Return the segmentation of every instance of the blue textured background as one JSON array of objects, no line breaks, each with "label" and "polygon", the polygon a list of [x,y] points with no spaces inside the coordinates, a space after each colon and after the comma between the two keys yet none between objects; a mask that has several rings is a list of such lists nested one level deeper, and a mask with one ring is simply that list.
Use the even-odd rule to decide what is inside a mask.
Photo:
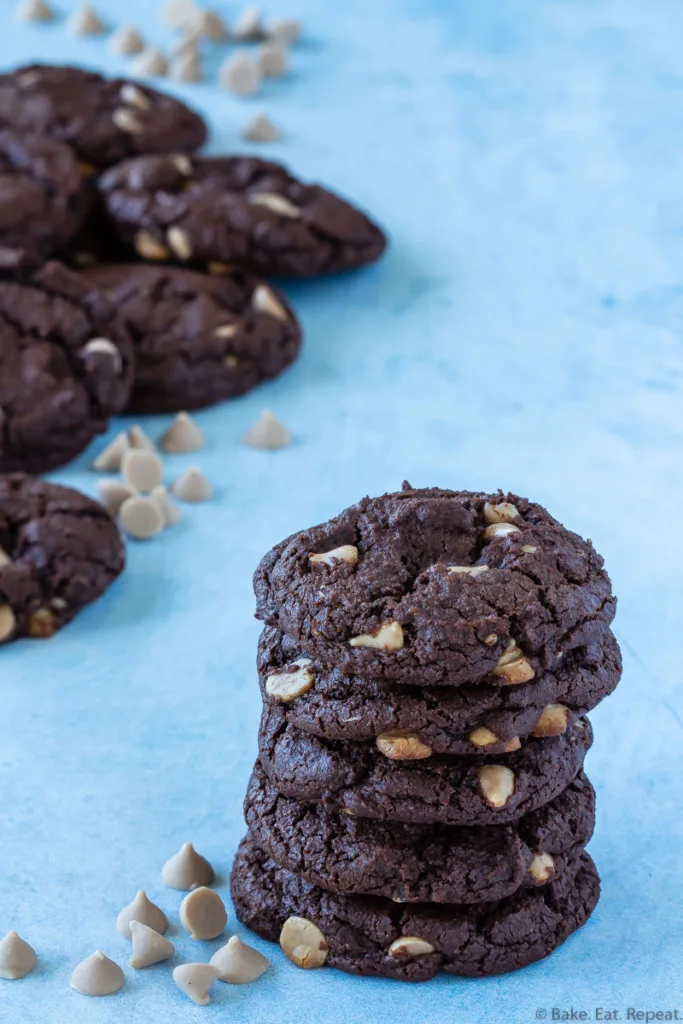
[{"label": "blue textured background", "polygon": [[[383,263],[355,275],[288,288],[306,329],[306,351],[293,371],[254,394],[198,416],[210,442],[198,457],[168,459],[168,475],[197,460],[218,486],[213,503],[188,509],[183,524],[154,543],[130,546],[128,572],[107,597],[52,641],[11,644],[0,654],[0,933],[15,926],[40,953],[40,971],[20,983],[0,983],[1,1024],[171,1024],[207,1017],[257,1024],[533,1022],[537,1008],[618,1008],[683,1009],[681,616],[683,561],[681,552],[683,368],[682,217],[683,9],[677,0],[347,0],[273,0],[267,13],[302,16],[307,34],[286,81],[269,83],[259,99],[240,102],[212,85],[173,87],[210,116],[214,149],[240,150],[239,130],[254,111],[265,109],[285,128],[287,139],[265,151],[360,201],[392,232],[392,247]],[[188,838],[226,874],[242,831],[241,804],[255,749],[259,702],[253,664],[259,626],[252,620],[251,571],[268,546],[295,530],[328,517],[365,494],[396,488],[406,476],[415,485],[514,490],[540,501],[604,553],[620,600],[616,629],[626,654],[622,687],[593,717],[597,737],[588,768],[599,795],[599,825],[591,849],[604,877],[604,895],[592,922],[551,959],[512,976],[478,982],[444,978],[423,987],[354,979],[332,971],[298,972],[272,946],[254,941],[274,959],[274,970],[252,987],[218,986],[212,1007],[196,1009],[172,985],[167,965],[127,975],[126,989],[112,999],[87,1000],[67,988],[72,965],[99,946],[123,963],[129,947],[114,931],[114,916],[140,886],[173,915],[180,897],[160,884],[160,864]],[[12,21],[10,0],[1,0],[0,64],[35,58],[77,60],[114,71],[124,67],[98,40],[72,41],[62,27],[24,27]],[[292,448],[273,454],[244,449],[238,438],[266,404],[297,434]],[[138,25],[167,47],[153,0],[99,0],[98,9]],[[95,493],[89,454],[56,478]],[[174,933],[181,958],[207,959],[211,949]],[[158,434],[161,418],[144,424]]]}]

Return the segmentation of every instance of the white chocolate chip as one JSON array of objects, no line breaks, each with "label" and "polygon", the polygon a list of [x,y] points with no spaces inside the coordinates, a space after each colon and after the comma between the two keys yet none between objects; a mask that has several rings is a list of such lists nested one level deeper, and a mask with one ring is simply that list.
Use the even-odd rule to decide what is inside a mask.
[{"label": "white chocolate chip", "polygon": [[153,489],[151,493],[151,498],[156,502],[160,509],[164,518],[165,526],[170,527],[176,525],[182,519],[182,512],[180,508],[176,503],[172,501],[167,489],[162,484]]},{"label": "white chocolate chip", "polygon": [[273,142],[278,140],[281,136],[279,130],[272,120],[265,114],[261,114],[255,116],[246,126],[243,134],[245,139],[255,142]]},{"label": "white chocolate chip", "polygon": [[435,947],[427,941],[419,937],[413,936],[402,936],[391,943],[388,953],[393,957],[411,956],[412,957],[427,955],[435,952]]},{"label": "white chocolate chip", "polygon": [[481,726],[474,729],[469,735],[468,739],[474,746],[479,747],[489,746],[498,742],[498,736],[488,728]]},{"label": "white chocolate chip", "polygon": [[290,219],[300,219],[302,215],[300,209],[288,199],[281,195],[274,193],[258,192],[247,195],[248,202],[252,205],[256,205],[265,207],[275,213]]},{"label": "white chocolate chip", "polygon": [[236,53],[225,61],[219,70],[219,80],[221,85],[236,95],[246,96],[255,94],[261,86],[262,76],[259,66],[245,55],[240,53]]},{"label": "white chocolate chip", "polygon": [[326,552],[310,554],[309,561],[314,564],[325,564],[331,567],[338,562],[343,561],[354,565],[358,560],[358,549],[355,545],[346,544]]},{"label": "white chocolate chip", "polygon": [[219,970],[210,964],[198,963],[187,963],[180,965],[173,970],[172,976],[175,983],[192,1001],[201,1006],[207,1005],[210,1001],[209,991],[220,976]]},{"label": "white chocolate chip", "polygon": [[535,677],[535,671],[532,665],[519,648],[514,640],[511,640],[505,652],[500,657],[493,671],[493,675],[504,678],[507,685],[516,685],[528,682]]},{"label": "white chocolate chip", "polygon": [[508,767],[501,765],[484,765],[478,771],[479,784],[486,801],[493,807],[497,809],[504,807],[514,792],[515,786],[515,775]]},{"label": "white chocolate chip", "polygon": [[566,731],[569,715],[569,709],[564,705],[560,703],[552,703],[544,707],[532,731],[533,737],[550,737],[560,735]]},{"label": "white chocolate chip", "polygon": [[148,232],[143,230],[137,233],[134,242],[135,249],[143,259],[154,261],[158,261],[167,260],[171,255],[170,251]]},{"label": "white chocolate chip", "polygon": [[129,961],[130,965],[136,969],[141,969],[166,960],[172,957],[175,953],[174,945],[151,927],[134,919],[129,924],[133,948],[133,954]]},{"label": "white chocolate chip", "polygon": [[124,482],[135,491],[143,493],[148,493],[161,484],[163,479],[163,465],[160,458],[154,451],[130,448],[124,453],[121,464],[121,472]]},{"label": "white chocolate chip", "polygon": [[447,572],[450,574],[466,574],[474,578],[488,571],[488,566],[484,565],[478,566],[447,566]]},{"label": "white chocolate chip", "polygon": [[54,19],[54,12],[44,0],[22,0],[16,10],[16,16],[18,19],[32,22],[45,22]]},{"label": "white chocolate chip", "polygon": [[124,983],[124,974],[119,965],[105,955],[102,951],[98,950],[78,964],[71,975],[70,986],[85,996],[100,997],[112,994],[120,990]]},{"label": "white chocolate chip", "polygon": [[9,604],[0,605],[0,643],[5,642],[12,637],[16,626],[16,620],[13,610]]},{"label": "white chocolate chip", "polygon": [[259,49],[257,55],[257,62],[264,77],[279,77],[285,74],[288,69],[288,57],[286,47],[282,44],[275,41],[265,43]]},{"label": "white chocolate chip", "polygon": [[106,29],[104,24],[90,4],[84,3],[71,14],[66,23],[67,31],[76,36],[86,36],[102,34]]},{"label": "white chocolate chip", "polygon": [[125,56],[131,56],[141,52],[144,48],[144,42],[140,34],[131,25],[123,25],[111,36],[108,45],[110,50],[115,54]]},{"label": "white chocolate chip", "polygon": [[212,867],[206,859],[196,852],[191,843],[185,843],[178,852],[165,863],[161,871],[162,879],[167,886],[182,891],[190,891],[198,887],[210,885],[214,879],[214,872]]},{"label": "white chocolate chip", "polygon": [[270,961],[258,951],[245,944],[236,936],[232,936],[226,944],[214,953],[209,962],[220,971],[219,980],[232,984],[241,984],[250,983],[258,979],[270,966]]},{"label": "white chocolate chip", "polygon": [[99,480],[97,484],[97,488],[103,505],[112,516],[116,517],[125,501],[134,496],[134,490],[119,481],[109,480]]},{"label": "white chocolate chip", "polygon": [[135,449],[139,450],[156,451],[155,443],[143,429],[140,425],[136,424],[128,431],[128,437],[129,447]]},{"label": "white chocolate chip", "polygon": [[87,355],[104,355],[111,359],[114,364],[116,373],[121,374],[123,367],[123,362],[121,353],[117,346],[107,338],[93,338],[87,342],[82,351]]},{"label": "white chocolate chip", "polygon": [[380,734],[376,739],[376,744],[379,750],[387,757],[392,760],[420,760],[430,757],[433,749],[423,742],[417,733],[405,730],[396,730]]},{"label": "white chocolate chip", "polygon": [[261,416],[247,431],[243,437],[243,443],[249,446],[266,450],[275,450],[288,446],[292,440],[292,433],[266,408]]},{"label": "white chocolate chip", "polygon": [[149,110],[152,106],[152,101],[142,89],[133,83],[128,82],[123,84],[119,92],[119,96],[123,103],[141,110]]},{"label": "white chocolate chip", "polygon": [[529,872],[537,882],[547,882],[554,872],[554,858],[549,854],[543,852],[535,856],[529,868]]},{"label": "white chocolate chip", "polygon": [[174,496],[182,501],[195,503],[209,500],[213,494],[213,488],[210,482],[201,472],[198,467],[193,466],[180,475],[173,484],[171,489]]},{"label": "white chocolate chip", "polygon": [[507,502],[502,502],[495,504],[487,502],[484,506],[484,517],[487,523],[491,524],[502,523],[508,523],[520,518],[520,513],[514,504]]},{"label": "white chocolate chip", "polygon": [[160,908],[150,901],[143,890],[139,890],[133,900],[119,913],[116,923],[116,930],[126,938],[131,938],[131,921],[135,920],[141,924],[147,926],[161,935],[165,933],[168,927],[168,921],[166,916]]},{"label": "white chocolate chip", "polygon": [[180,259],[184,261],[190,260],[192,256],[192,250],[188,235],[184,230],[179,227],[175,226],[169,229],[166,236],[168,244],[175,255]]},{"label": "white chocolate chip", "polygon": [[305,918],[297,916],[291,916],[285,922],[281,930],[279,942],[282,950],[291,962],[304,969],[312,969],[322,966],[327,959],[329,948],[324,936],[320,929],[311,921]]},{"label": "white chocolate chip", "polygon": [[205,438],[199,427],[187,412],[181,411],[177,415],[160,440],[160,447],[167,453],[188,453],[202,448],[205,444]]},{"label": "white chocolate chip", "polygon": [[156,501],[150,497],[144,497],[136,495],[126,500],[122,505],[119,512],[119,516],[122,527],[131,538],[138,540],[147,540],[155,536],[163,530],[165,523],[164,516]]},{"label": "white chocolate chip", "polygon": [[275,295],[271,289],[264,285],[260,285],[255,288],[251,298],[251,304],[253,309],[259,312],[284,322],[288,322],[290,318],[287,311],[283,305]]},{"label": "white chocolate chip", "polygon": [[214,939],[223,932],[227,923],[227,914],[222,900],[218,893],[202,885],[192,891],[182,901],[179,912],[181,924],[194,940],[209,940]]},{"label": "white chocolate chip", "polygon": [[518,526],[510,523],[501,522],[494,523],[485,528],[483,532],[483,537],[489,540],[514,534],[522,533]]},{"label": "white chocolate chip", "polygon": [[99,454],[95,459],[93,463],[93,468],[97,471],[120,471],[123,456],[130,447],[129,439],[125,432],[120,432]]},{"label": "white chocolate chip", "polygon": [[374,634],[362,634],[349,639],[350,646],[357,647],[377,648],[387,650],[401,650],[404,645],[404,636],[402,626],[396,621],[384,622]]},{"label": "white chocolate chip", "polygon": [[37,964],[37,956],[32,947],[21,938],[16,931],[10,930],[0,942],[0,978],[8,980],[16,980],[24,977],[33,971]]},{"label": "white chocolate chip", "polygon": [[313,662],[309,659],[302,658],[290,665],[287,671],[270,674],[266,680],[265,687],[268,694],[283,702],[291,701],[309,691],[314,684],[315,676],[309,667]]},{"label": "white chocolate chip", "polygon": [[146,77],[161,77],[166,75],[168,71],[168,63],[161,51],[154,47],[150,46],[144,49],[131,63],[130,68],[132,74],[137,76]]},{"label": "white chocolate chip", "polygon": [[112,120],[115,125],[123,131],[132,134],[139,134],[144,130],[144,126],[135,113],[126,107],[121,107],[114,110],[112,114]]}]

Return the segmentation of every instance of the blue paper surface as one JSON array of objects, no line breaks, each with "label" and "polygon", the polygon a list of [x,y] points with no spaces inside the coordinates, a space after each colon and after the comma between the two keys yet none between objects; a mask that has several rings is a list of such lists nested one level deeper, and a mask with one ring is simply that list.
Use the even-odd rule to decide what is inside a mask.
[{"label": "blue paper surface", "polygon": [[[211,120],[213,151],[257,150],[343,192],[370,210],[392,235],[387,257],[376,266],[344,277],[287,286],[307,333],[302,358],[284,377],[243,398],[197,415],[209,443],[198,455],[167,458],[169,478],[196,461],[217,486],[213,502],[186,508],[183,523],[153,543],[129,545],[129,569],[108,595],[53,640],[8,644],[0,654],[0,934],[14,927],[39,951],[39,971],[19,983],[0,982],[0,1024],[175,1024],[204,1017],[256,1024],[473,1024],[553,1020],[553,1008],[607,1020],[595,1011],[683,1011],[683,823],[682,549],[683,347],[682,219],[683,7],[673,0],[350,0],[272,0],[267,14],[302,17],[306,33],[286,80],[269,82],[259,98],[240,101],[217,88],[214,71],[227,51],[210,48],[211,84],[168,87],[200,108]],[[626,658],[623,684],[592,716],[597,739],[587,765],[599,799],[597,832],[590,848],[603,877],[603,897],[591,922],[550,959],[514,975],[480,981],[442,977],[426,986],[356,979],[330,970],[299,972],[277,950],[229,920],[233,930],[271,956],[275,968],[253,986],[217,986],[211,1007],[196,1008],[174,987],[167,964],[136,973],[126,965],[130,946],[114,931],[115,916],[141,886],[174,918],[179,959],[205,960],[220,943],[194,944],[176,924],[180,895],[161,885],[160,864],[188,839],[220,869],[221,893],[243,828],[241,804],[255,752],[260,701],[253,663],[259,626],[252,618],[251,572],[266,549],[291,532],[327,518],[362,496],[397,488],[405,477],[415,485],[514,490],[541,502],[603,552],[620,600],[616,628]],[[112,72],[126,68],[99,39],[73,40],[62,25],[27,26],[13,20],[11,0],[1,0],[0,65],[37,59],[76,61]],[[99,947],[126,966],[126,988],[109,999],[87,1000],[67,987],[73,965]],[[99,0],[96,7],[114,23],[129,21],[164,48],[172,42],[153,0]],[[275,454],[250,450],[238,438],[266,405],[295,431],[294,446]],[[260,149],[241,142],[240,128],[264,109],[285,131],[284,142]],[[95,494],[96,476],[87,468],[103,441],[54,478]],[[142,421],[153,436],[169,421],[160,417]],[[234,21],[238,5],[213,3]],[[58,0],[61,15],[76,5]]]}]

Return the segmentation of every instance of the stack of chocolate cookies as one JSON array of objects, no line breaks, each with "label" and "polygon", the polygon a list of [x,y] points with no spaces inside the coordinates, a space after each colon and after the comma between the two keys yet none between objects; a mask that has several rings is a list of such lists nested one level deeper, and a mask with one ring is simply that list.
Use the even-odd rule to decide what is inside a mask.
[{"label": "stack of chocolate cookies", "polygon": [[232,871],[232,894],[239,919],[266,939],[277,940],[293,962],[305,968],[328,964],[353,973],[425,981],[441,969],[454,974],[480,976],[517,969],[549,954],[588,919],[599,897],[599,877],[585,847],[593,831],[595,794],[582,768],[593,737],[586,714],[615,688],[621,673],[620,651],[609,627],[616,609],[609,579],[592,545],[564,528],[540,506],[513,495],[411,489],[406,483],[402,492],[364,500],[326,524],[294,535],[267,554],[255,574],[258,616],[267,624],[260,640],[258,666],[264,705],[257,761],[244,804],[249,833],[242,843]]}]

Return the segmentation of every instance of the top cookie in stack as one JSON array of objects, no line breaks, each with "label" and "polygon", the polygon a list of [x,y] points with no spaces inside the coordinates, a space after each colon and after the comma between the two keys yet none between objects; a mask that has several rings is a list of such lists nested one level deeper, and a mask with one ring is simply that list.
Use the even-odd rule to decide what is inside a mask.
[{"label": "top cookie in stack", "polygon": [[405,484],[402,492],[360,502],[325,525],[293,535],[264,558],[254,576],[259,616],[267,622],[259,647],[259,673],[264,709],[259,736],[259,756],[244,807],[250,830],[234,865],[232,892],[241,919],[267,938],[279,938],[290,959],[325,962],[356,973],[424,980],[440,969],[459,974],[485,974],[514,969],[548,954],[588,918],[598,896],[598,877],[584,849],[594,824],[594,793],[581,768],[593,735],[584,714],[613,690],[622,671],[619,650],[609,627],[615,608],[609,578],[591,544],[565,529],[541,507],[513,495],[411,489]]}]

